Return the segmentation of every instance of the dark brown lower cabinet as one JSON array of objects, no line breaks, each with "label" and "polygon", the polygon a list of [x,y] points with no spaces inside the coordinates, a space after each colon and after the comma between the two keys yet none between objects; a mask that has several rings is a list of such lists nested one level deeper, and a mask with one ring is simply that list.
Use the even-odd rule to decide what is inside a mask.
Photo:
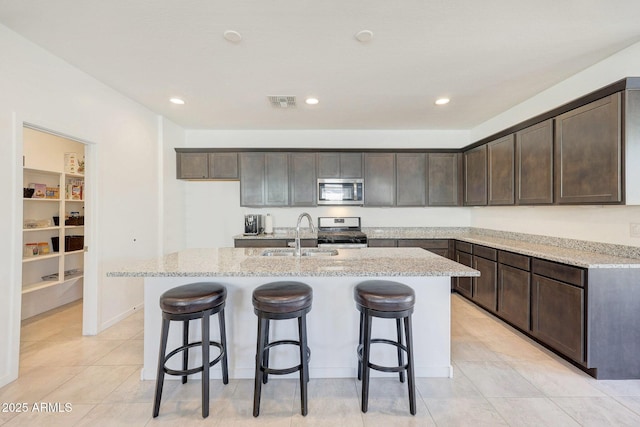
[{"label": "dark brown lower cabinet", "polygon": [[531,283],[530,272],[500,263],[498,267],[498,314],[503,318],[509,322],[525,331],[530,331],[530,301]]},{"label": "dark brown lower cabinet", "polygon": [[484,258],[474,255],[473,268],[480,271],[480,276],[474,278],[474,289],[472,299],[479,304],[492,312],[496,312],[497,300],[497,263],[496,261]]},{"label": "dark brown lower cabinet", "polygon": [[368,247],[397,247],[397,240],[395,239],[368,239]]},{"label": "dark brown lower cabinet", "polygon": [[449,239],[400,239],[396,242],[398,247],[419,247],[426,250],[447,258],[449,258]]},{"label": "dark brown lower cabinet", "polygon": [[[472,298],[473,290],[473,277],[458,277],[454,279],[454,289],[461,294],[468,298]],[[456,250],[456,256],[455,261],[463,265],[473,268],[473,255],[469,253],[464,252],[460,250]]]},{"label": "dark brown lower cabinet", "polygon": [[580,363],[584,362],[584,342],[585,336],[584,323],[584,307],[585,301],[583,288],[575,286],[549,278],[533,274],[532,295],[532,334],[548,345],[574,360]]}]

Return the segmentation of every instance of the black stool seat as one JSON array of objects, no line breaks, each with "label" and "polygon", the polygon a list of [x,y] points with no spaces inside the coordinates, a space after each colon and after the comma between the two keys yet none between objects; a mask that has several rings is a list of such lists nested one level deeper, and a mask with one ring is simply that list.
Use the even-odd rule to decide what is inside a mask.
[{"label": "black stool seat", "polygon": [[[400,382],[405,382],[405,370],[407,375],[410,413],[416,415],[415,376],[414,372],[411,316],[413,312],[415,303],[415,292],[411,287],[397,282],[386,280],[370,280],[359,283],[354,289],[354,298],[357,308],[360,312],[359,343],[357,350],[358,360],[358,379],[362,379],[362,388],[361,409],[363,413],[368,411],[368,401],[370,369],[374,369],[378,371],[399,373]],[[394,366],[383,366],[370,362],[371,344],[385,344],[396,347],[398,364]],[[384,338],[372,338],[372,318],[395,319],[397,339],[395,340]],[[403,323],[404,327],[405,345],[403,341]],[[407,357],[407,363],[404,363],[404,353]]]},{"label": "black stool seat", "polygon": [[[225,318],[225,305],[227,292],[225,287],[218,283],[206,282],[178,286],[163,293],[160,298],[159,304],[162,311],[162,323],[153,417],[157,417],[159,413],[165,374],[170,375],[181,376],[183,384],[187,382],[188,376],[197,373],[202,373],[202,417],[206,418],[209,414],[209,389],[210,367],[221,362],[223,384],[228,384],[228,369]],[[168,352],[167,347],[169,331],[171,321],[177,321],[182,323],[182,345]],[[189,326],[190,320],[201,320],[201,341],[190,342]],[[189,349],[197,347],[201,348],[202,360],[202,365],[189,368]],[[218,314],[220,341],[210,340],[210,316]],[[175,369],[168,367],[168,362],[172,357],[182,354],[182,369]],[[219,351],[214,360],[210,360],[210,346],[216,347]]]},{"label": "black stool seat", "polygon": [[[299,371],[301,402],[301,412],[302,416],[307,416],[307,383],[309,379],[309,365],[310,351],[307,345],[306,318],[307,313],[311,310],[313,291],[311,287],[304,283],[292,281],[278,281],[259,286],[253,292],[252,301],[258,321],[253,413],[256,418],[259,414],[262,384],[267,384],[269,375],[284,375]],[[269,368],[269,354],[271,349],[282,345],[293,345],[298,347],[299,359],[299,364],[286,368]],[[287,319],[297,319],[298,327],[298,340],[286,339],[273,341],[269,341],[269,324],[271,320],[284,320]]]},{"label": "black stool seat", "polygon": [[311,307],[312,299],[312,288],[304,283],[291,281],[281,281],[266,284],[260,286],[254,290],[252,299],[255,310],[270,313],[285,313],[296,312]]},{"label": "black stool seat", "polygon": [[354,298],[357,304],[365,308],[378,311],[403,311],[413,308],[415,304],[415,291],[410,287],[400,283],[384,280],[371,280],[359,283],[354,290]]},{"label": "black stool seat", "polygon": [[184,285],[173,288],[163,293],[160,298],[160,307],[163,312],[174,314],[182,314],[193,313],[208,310],[216,307],[224,303],[226,299],[226,289],[222,284],[206,282]]}]

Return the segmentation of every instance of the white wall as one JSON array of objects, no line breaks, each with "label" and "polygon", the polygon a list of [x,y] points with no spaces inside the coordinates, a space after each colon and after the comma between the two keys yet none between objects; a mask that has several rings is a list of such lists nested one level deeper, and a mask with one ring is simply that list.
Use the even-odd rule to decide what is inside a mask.
[{"label": "white wall", "polygon": [[[640,223],[640,208],[636,206],[592,206],[570,207],[551,206],[530,208],[520,207],[494,207],[476,208],[471,211],[471,225],[477,227],[547,235],[584,240],[597,241],[635,246],[640,246],[640,238],[630,236],[631,224]],[[475,141],[570,101],[626,77],[640,77],[640,42],[575,75],[471,130],[471,140]]]},{"label": "white wall", "polygon": [[[0,50],[4,59],[0,64],[0,194],[6,195],[0,211],[0,235],[7,237],[0,240],[0,319],[0,387],[16,377],[19,347],[21,262],[21,187],[22,123],[27,122],[90,142],[92,157],[87,158],[87,168],[95,168],[97,186],[94,221],[96,241],[89,249],[97,255],[98,329],[106,326],[122,317],[142,303],[142,281],[134,279],[109,279],[104,276],[111,266],[136,258],[147,258],[155,255],[163,243],[158,212],[161,208],[158,185],[159,169],[163,159],[161,134],[157,115],[55,57],[4,27],[0,25]],[[181,129],[165,125],[172,130],[165,135],[182,143]],[[172,140],[165,145],[175,145]]]},{"label": "white wall", "polygon": [[[239,181],[224,182],[185,182],[186,247],[234,246],[232,236],[243,233],[243,217],[245,213],[271,214],[274,219],[274,227],[294,227],[298,216],[302,212],[309,212],[314,219],[320,216],[360,216],[364,227],[384,226],[389,227],[433,226],[468,226],[470,222],[469,208],[393,208],[333,207],[301,208],[265,208],[261,209],[240,207]],[[212,131],[192,130],[187,132],[186,145],[190,147],[312,148],[461,148],[469,143],[467,131],[368,131],[338,130],[298,131]]]}]

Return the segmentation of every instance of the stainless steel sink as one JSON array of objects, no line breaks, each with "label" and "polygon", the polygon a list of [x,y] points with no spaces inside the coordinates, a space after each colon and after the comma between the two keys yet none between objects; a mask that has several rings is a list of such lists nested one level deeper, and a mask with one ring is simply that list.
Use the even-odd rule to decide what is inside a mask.
[{"label": "stainless steel sink", "polygon": [[[303,248],[301,252],[301,256],[334,256],[338,255],[338,251],[335,249],[306,248]],[[262,252],[261,256],[294,256],[294,249],[293,248],[289,249],[269,249]]]}]

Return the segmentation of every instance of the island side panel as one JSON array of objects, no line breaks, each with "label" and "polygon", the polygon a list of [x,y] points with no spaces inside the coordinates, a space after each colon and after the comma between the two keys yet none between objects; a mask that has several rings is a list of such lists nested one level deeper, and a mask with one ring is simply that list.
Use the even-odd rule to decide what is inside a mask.
[{"label": "island side panel", "polygon": [[[226,312],[229,370],[231,378],[253,378],[254,372],[257,321],[251,302],[251,295],[254,288],[265,283],[278,280],[301,280],[314,288],[313,308],[308,315],[307,324],[311,352],[310,369],[310,378],[351,378],[356,376],[357,362],[355,351],[357,346],[359,313],[353,300],[353,287],[367,277],[338,277],[306,277],[302,278],[282,277],[226,277],[222,278],[204,277],[177,277],[145,278],[144,364],[142,374],[143,380],[154,380],[156,376],[161,319],[161,313],[158,303],[161,294],[172,287],[200,281],[214,281],[224,284],[228,291]],[[397,281],[411,286],[416,291],[416,305],[413,317],[416,377],[450,377],[452,373],[450,357],[450,277],[375,277],[381,279]],[[297,337],[297,323],[292,320],[272,322],[272,339]],[[286,346],[283,351],[273,352],[271,363],[278,368],[298,363],[295,348]],[[372,349],[372,360],[377,364],[390,365],[397,363],[395,351],[376,344]],[[395,337],[395,321],[375,319],[373,325],[373,334],[377,337]],[[174,347],[180,344],[180,325],[176,322],[172,322],[168,347]],[[194,338],[200,335],[200,324],[192,321],[191,334]],[[213,340],[218,338],[217,320],[214,316],[211,330]],[[192,351],[193,365],[200,363],[198,351]],[[211,372],[212,378],[221,378],[220,369],[216,367]],[[392,375],[371,371],[373,376],[387,376]]]}]

